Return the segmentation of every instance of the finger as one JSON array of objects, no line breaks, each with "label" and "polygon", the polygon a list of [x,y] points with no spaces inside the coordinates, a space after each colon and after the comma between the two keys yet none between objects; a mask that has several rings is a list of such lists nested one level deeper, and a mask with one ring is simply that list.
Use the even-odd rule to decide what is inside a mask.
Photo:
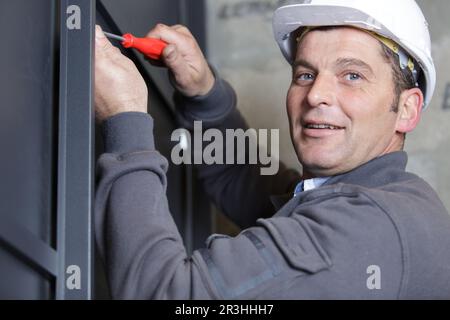
[{"label": "finger", "polygon": [[100,26],[96,25],[96,50],[95,54],[97,59],[97,63],[102,63],[107,61],[112,62],[122,62],[130,60],[123,55],[119,49],[111,43],[107,37],[104,34]]},{"label": "finger", "polygon": [[146,37],[161,39],[161,30],[164,28],[168,28],[168,26],[164,24],[160,23],[157,23],[154,28],[151,29],[146,35]]},{"label": "finger", "polygon": [[162,55],[163,61],[166,65],[172,72],[177,82],[183,82],[184,78],[190,74],[189,67],[176,45],[170,44],[164,50]]},{"label": "finger", "polygon": [[95,32],[96,52],[98,54],[103,54],[110,50],[113,47],[110,41],[108,40],[103,32],[102,28],[98,25],[96,25]]},{"label": "finger", "polygon": [[193,36],[189,29],[185,26],[180,24],[177,24],[170,27],[170,28],[189,37],[193,37]]},{"label": "finger", "polygon": [[169,44],[175,44],[179,46],[184,46],[182,45],[188,42],[186,41],[190,38],[185,34],[177,31],[163,24],[157,24],[154,28],[147,33],[146,37],[154,38],[162,40],[168,43]]}]

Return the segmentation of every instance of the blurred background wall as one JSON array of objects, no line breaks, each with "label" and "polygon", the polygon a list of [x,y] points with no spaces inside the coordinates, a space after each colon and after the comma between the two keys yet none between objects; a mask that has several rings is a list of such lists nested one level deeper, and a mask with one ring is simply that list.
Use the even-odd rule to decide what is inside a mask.
[{"label": "blurred background wall", "polygon": [[[291,143],[285,105],[286,94],[290,83],[290,66],[285,62],[273,37],[271,21],[273,11],[282,4],[294,3],[299,1],[275,0],[207,0],[207,42],[209,50],[209,59],[220,71],[222,76],[231,83],[238,95],[238,107],[252,128],[280,128],[280,159],[291,168],[301,169]],[[450,209],[450,132],[449,128],[450,112],[450,0],[419,0],[418,2],[429,22],[433,44],[433,54],[438,72],[438,83],[432,104],[424,115],[420,125],[407,139],[406,150],[410,155],[408,169],[422,177],[432,185],[439,194],[448,209]]]}]

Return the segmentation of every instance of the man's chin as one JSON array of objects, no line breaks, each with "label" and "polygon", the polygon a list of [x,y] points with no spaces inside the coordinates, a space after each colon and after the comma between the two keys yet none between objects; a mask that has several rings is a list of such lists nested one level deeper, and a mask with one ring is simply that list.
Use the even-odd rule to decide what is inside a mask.
[{"label": "man's chin", "polygon": [[299,160],[303,167],[304,171],[310,173],[314,177],[324,177],[331,176],[339,174],[339,161],[338,157],[334,156],[330,153],[326,154],[320,153],[314,154],[305,154],[299,156]]}]

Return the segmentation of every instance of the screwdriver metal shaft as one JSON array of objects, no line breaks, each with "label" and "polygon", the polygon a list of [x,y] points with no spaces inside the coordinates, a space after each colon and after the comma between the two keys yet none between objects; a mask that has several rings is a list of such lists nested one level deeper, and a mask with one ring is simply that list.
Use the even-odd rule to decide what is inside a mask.
[{"label": "screwdriver metal shaft", "polygon": [[116,35],[111,33],[105,32],[103,33],[109,38],[115,39],[120,41],[124,41],[125,39],[121,36]]}]

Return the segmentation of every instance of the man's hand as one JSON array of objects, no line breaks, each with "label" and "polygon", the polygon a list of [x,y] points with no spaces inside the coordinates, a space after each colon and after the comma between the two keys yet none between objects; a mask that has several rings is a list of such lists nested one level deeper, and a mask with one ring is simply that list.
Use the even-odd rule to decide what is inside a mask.
[{"label": "man's hand", "polygon": [[146,84],[133,62],[121,54],[120,50],[112,45],[103,33],[100,27],[96,25],[95,54],[95,102],[96,118],[100,123],[110,117],[123,112],[147,112],[147,108],[148,92]]},{"label": "man's hand", "polygon": [[[168,26],[159,24],[147,34],[147,37],[160,39],[168,43],[168,46],[164,49],[162,57],[164,65],[168,67],[174,82],[175,87],[179,92],[188,97],[199,96],[205,95],[211,91],[215,81],[214,76],[197,42],[191,33],[186,27],[181,25]],[[161,64],[150,61],[152,64],[161,66]]]}]

